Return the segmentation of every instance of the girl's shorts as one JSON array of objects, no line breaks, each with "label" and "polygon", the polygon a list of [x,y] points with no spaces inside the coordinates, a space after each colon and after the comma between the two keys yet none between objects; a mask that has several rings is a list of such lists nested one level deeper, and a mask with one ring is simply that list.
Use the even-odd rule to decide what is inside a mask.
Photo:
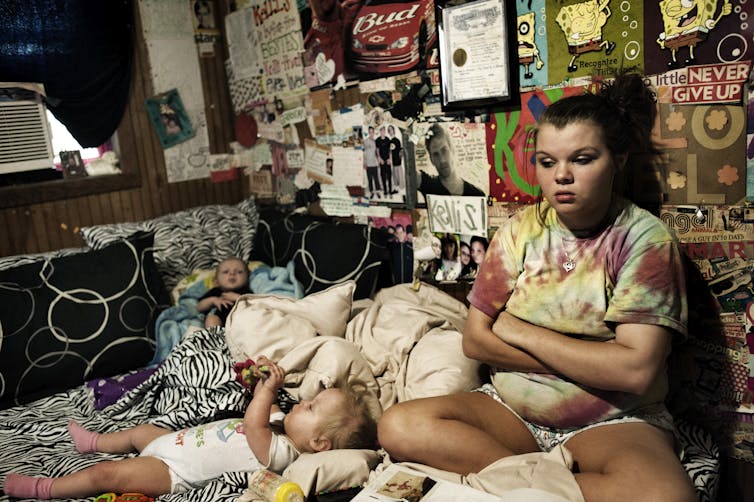
[{"label": "girl's shorts", "polygon": [[520,420],[527,427],[542,450],[548,452],[557,446],[566,442],[577,434],[586,430],[606,425],[625,423],[647,423],[671,432],[675,435],[675,429],[672,417],[668,411],[664,409],[657,413],[645,413],[637,412],[632,415],[628,415],[591,424],[580,428],[562,429],[541,426],[527,421],[503,401],[493,385],[488,383],[475,390],[491,397],[504,406]]}]

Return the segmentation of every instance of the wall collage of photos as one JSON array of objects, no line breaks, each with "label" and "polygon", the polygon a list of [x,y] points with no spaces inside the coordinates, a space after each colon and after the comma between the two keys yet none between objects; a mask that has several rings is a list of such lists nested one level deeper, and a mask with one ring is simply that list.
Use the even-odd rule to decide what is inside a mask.
[{"label": "wall collage of photos", "polygon": [[[254,193],[290,204],[298,191],[319,183],[319,204],[327,214],[391,228],[398,243],[412,251],[401,280],[471,281],[496,228],[517,210],[539,197],[526,134],[547,104],[591,87],[593,76],[624,65],[640,69],[657,89],[659,114],[652,134],[665,152],[668,168],[658,179],[643,180],[662,187],[661,218],[675,230],[713,297],[719,323],[699,323],[686,354],[695,410],[704,410],[697,418],[726,436],[731,456],[754,463],[754,291],[754,151],[754,95],[751,66],[754,50],[754,11],[747,0],[497,0],[466,0],[472,7],[462,20],[468,26],[483,27],[502,14],[513,29],[512,66],[507,69],[514,96],[510,104],[447,111],[442,102],[446,72],[443,43],[434,0],[232,0],[223,23],[229,56],[226,66],[239,143],[226,167],[244,167]],[[464,39],[465,43],[499,48],[500,41],[490,36]],[[455,59],[448,64],[482,68],[488,63]],[[477,69],[478,86],[493,84]],[[209,33],[198,30],[197,43]],[[464,55],[485,53],[478,48]]]}]

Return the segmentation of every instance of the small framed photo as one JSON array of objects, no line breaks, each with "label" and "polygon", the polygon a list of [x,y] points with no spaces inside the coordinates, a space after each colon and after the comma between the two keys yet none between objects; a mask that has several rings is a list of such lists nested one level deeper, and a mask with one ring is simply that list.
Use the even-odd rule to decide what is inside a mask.
[{"label": "small framed photo", "polygon": [[219,33],[216,22],[215,5],[215,0],[192,0],[191,5],[192,14],[194,29],[199,32],[204,31],[217,32]]},{"label": "small framed photo", "polygon": [[150,119],[154,126],[161,144],[163,148],[170,147],[185,141],[194,136],[194,131],[189,118],[184,108],[179,94],[176,88],[147,99],[146,106]]},{"label": "small framed photo", "polygon": [[79,150],[73,150],[71,151],[62,151],[59,153],[61,161],[61,167],[63,172],[64,178],[77,178],[87,176],[84,163]]},{"label": "small framed photo", "polygon": [[435,5],[440,69],[441,106],[444,111],[456,111],[472,108],[484,108],[516,103],[519,97],[516,28],[516,10],[510,0],[437,0]]}]

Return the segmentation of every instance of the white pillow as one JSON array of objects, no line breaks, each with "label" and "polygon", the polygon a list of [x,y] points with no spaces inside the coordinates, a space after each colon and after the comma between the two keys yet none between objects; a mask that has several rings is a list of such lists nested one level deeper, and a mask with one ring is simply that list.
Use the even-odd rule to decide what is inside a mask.
[{"label": "white pillow", "polygon": [[351,312],[352,298],[356,283],[352,280],[333,286],[323,291],[298,299],[282,296],[258,294],[243,295],[237,302],[226,320],[225,331],[226,340],[232,359],[237,362],[263,355],[277,362],[288,352],[303,342],[318,335],[343,337]]}]

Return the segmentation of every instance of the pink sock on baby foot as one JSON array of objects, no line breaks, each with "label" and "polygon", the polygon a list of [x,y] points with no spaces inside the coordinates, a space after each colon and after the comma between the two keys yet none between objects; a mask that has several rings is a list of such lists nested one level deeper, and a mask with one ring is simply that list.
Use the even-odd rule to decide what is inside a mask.
[{"label": "pink sock on baby foot", "polygon": [[3,488],[6,495],[19,498],[50,499],[51,491],[51,486],[55,478],[37,477],[32,477],[20,474],[13,473],[9,473],[6,477]]},{"label": "pink sock on baby foot", "polygon": [[90,453],[96,451],[96,445],[99,433],[87,430],[74,421],[70,421],[68,425],[68,431],[74,442],[78,452],[83,453]]}]

